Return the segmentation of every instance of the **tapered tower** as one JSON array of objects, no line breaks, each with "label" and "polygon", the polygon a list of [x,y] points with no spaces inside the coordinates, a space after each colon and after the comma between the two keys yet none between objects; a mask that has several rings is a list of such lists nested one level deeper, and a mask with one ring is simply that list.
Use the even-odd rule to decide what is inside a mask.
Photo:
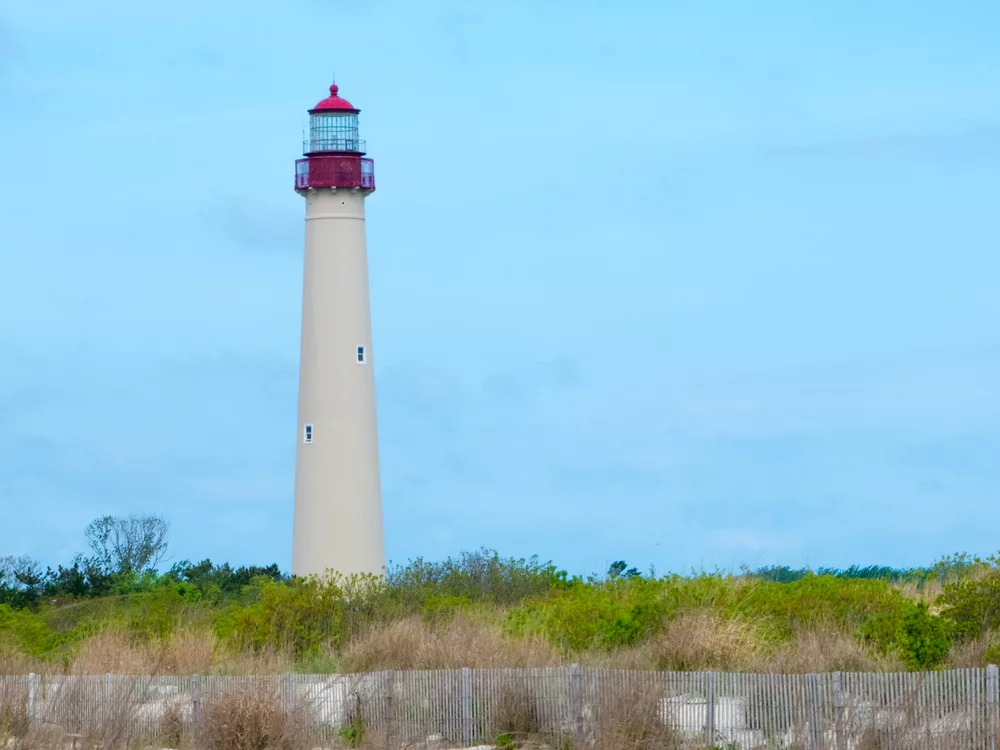
[{"label": "tapered tower", "polygon": [[385,563],[366,247],[365,200],[375,189],[373,161],[365,157],[366,145],[359,137],[358,110],[339,95],[337,84],[330,86],[330,95],[310,110],[309,135],[303,146],[304,158],[296,161],[295,190],[305,198],[305,247],[292,569],[295,575],[323,574],[332,571],[346,575],[361,573],[383,574]]}]

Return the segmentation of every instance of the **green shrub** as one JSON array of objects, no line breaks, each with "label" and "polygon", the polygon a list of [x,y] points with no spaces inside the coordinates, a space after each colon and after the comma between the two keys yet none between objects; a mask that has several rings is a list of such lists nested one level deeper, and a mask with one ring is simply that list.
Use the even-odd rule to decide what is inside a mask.
[{"label": "green shrub", "polygon": [[324,643],[343,639],[344,593],[336,581],[314,578],[295,580],[287,584],[265,579],[257,584],[256,601],[246,606],[230,605],[215,621],[215,631],[218,636],[238,647],[246,647],[258,650],[288,648],[297,656],[317,652]]},{"label": "green shrub", "polygon": [[885,580],[810,575],[788,584],[704,574],[688,578],[674,576],[653,580],[640,577],[615,577],[602,581],[576,581],[529,599],[508,613],[505,629],[514,636],[541,635],[569,651],[632,646],[661,631],[665,620],[671,619],[681,612],[707,608],[722,616],[756,621],[763,636],[790,640],[798,631],[826,624],[855,629],[873,618],[881,618],[873,627],[902,628],[903,617],[911,603]]},{"label": "green shrub", "polygon": [[995,665],[1000,664],[1000,644],[993,644],[987,648],[984,654],[984,659],[986,663]]},{"label": "green shrub", "polygon": [[581,651],[591,647],[607,649],[634,645],[662,628],[662,622],[669,610],[669,605],[661,595],[664,587],[662,582],[633,577],[597,582],[577,583],[528,600],[509,612],[505,625],[507,632],[518,637],[541,635],[568,651]]},{"label": "green shrub", "polygon": [[355,716],[348,725],[343,727],[338,730],[338,736],[351,748],[356,748],[360,747],[364,740],[366,732],[366,724],[360,716]]},{"label": "green shrub", "polygon": [[87,600],[62,607],[43,610],[42,614],[53,628],[75,640],[109,629],[126,633],[137,639],[146,640],[167,638],[182,621],[189,625],[203,618],[199,618],[201,594],[199,590],[189,584],[176,584],[172,582],[161,583],[145,591],[123,595]]},{"label": "green shrub", "polygon": [[391,566],[387,573],[387,585],[392,595],[400,600],[408,613],[417,613],[426,599],[437,597],[459,597],[473,602],[500,605],[516,604],[529,597],[536,596],[565,584],[568,580],[567,572],[558,570],[552,563],[541,563],[537,557],[526,559],[503,558],[493,550],[484,549],[474,552],[463,552],[457,559],[451,558],[435,563],[418,558],[405,566]]},{"label": "green shrub", "polygon": [[0,604],[0,643],[5,641],[19,651],[37,657],[45,657],[50,655],[60,646],[68,640],[67,636],[51,629],[42,615],[26,610],[15,610],[5,604]]},{"label": "green shrub", "polygon": [[1000,628],[1000,571],[995,569],[975,579],[963,578],[946,584],[939,602],[943,607],[942,615],[953,627],[958,637],[964,639],[976,638],[989,631]]},{"label": "green shrub", "polygon": [[425,599],[420,608],[420,614],[425,621],[432,623],[444,623],[451,620],[460,612],[469,610],[474,604],[469,597],[444,595],[438,596],[432,595]]},{"label": "green shrub", "polygon": [[898,647],[905,662],[910,669],[917,670],[933,669],[941,665],[947,655],[951,645],[951,629],[948,622],[929,613],[927,605],[922,602],[912,607],[904,616],[902,626],[897,639]]},{"label": "green shrub", "polygon": [[728,608],[730,614],[758,620],[772,628],[777,636],[785,638],[791,637],[798,631],[824,624],[832,624],[850,629],[857,628],[871,618],[882,616],[893,617],[902,615],[909,602],[885,580],[839,578],[829,575],[808,575],[800,580],[785,584],[761,581],[745,586]]},{"label": "green shrub", "polygon": [[131,597],[123,625],[128,632],[140,638],[165,638],[173,632],[184,612],[200,601],[201,593],[197,588],[188,584],[177,584],[155,588],[147,594]]},{"label": "green shrub", "polygon": [[[744,570],[743,574],[643,575],[619,560],[602,577],[576,578],[539,559],[503,558],[494,551],[480,550],[435,563],[418,559],[404,566],[390,567],[385,579],[368,576],[332,580],[289,578],[275,566],[238,568],[210,563],[180,563],[167,572],[102,573],[82,557],[71,567],[41,573],[39,564],[17,558],[0,558],[0,647],[48,660],[73,654],[71,646],[91,634],[114,629],[140,640],[163,639],[179,629],[210,628],[231,647],[292,651],[297,669],[327,671],[335,666],[339,648],[376,626],[417,615],[434,628],[471,609],[476,619],[498,618],[509,636],[540,636],[570,653],[633,647],[661,634],[666,623],[684,612],[703,612],[711,622],[734,620],[750,623],[763,648],[781,647],[804,632],[831,627],[850,633],[882,652],[897,655],[912,669],[932,669],[942,664],[950,644],[1000,632],[1000,559],[955,555],[927,568],[897,569],[875,566],[813,572],[782,567]],[[921,585],[935,578],[944,584],[939,617],[906,598],[893,585],[903,580]],[[991,648],[986,659],[996,661],[1000,651]]]},{"label": "green shrub", "polygon": [[942,664],[951,646],[951,636],[953,629],[948,621],[930,614],[926,604],[905,601],[902,609],[896,612],[879,614],[865,622],[859,630],[860,638],[884,652],[893,651],[901,657],[910,670],[933,670]]}]

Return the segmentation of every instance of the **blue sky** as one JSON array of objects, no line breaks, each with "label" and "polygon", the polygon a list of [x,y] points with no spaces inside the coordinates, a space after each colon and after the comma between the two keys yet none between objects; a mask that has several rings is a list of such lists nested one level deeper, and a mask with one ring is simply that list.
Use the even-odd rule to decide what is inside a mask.
[{"label": "blue sky", "polygon": [[83,546],[82,527],[100,513],[158,512],[172,521],[174,558],[290,563],[303,207],[291,184],[307,109],[323,96],[334,68],[343,94],[359,107],[379,186],[367,209],[387,543],[390,559],[437,558],[484,545],[515,556],[537,553],[578,572],[602,570],[614,559],[664,569],[785,563],[795,565],[920,564],[957,550],[992,553],[1000,520],[1000,293],[1000,82],[1000,4],[982,1],[546,2],[464,3],[449,1],[85,3],[0,5],[0,551],[62,562]]}]

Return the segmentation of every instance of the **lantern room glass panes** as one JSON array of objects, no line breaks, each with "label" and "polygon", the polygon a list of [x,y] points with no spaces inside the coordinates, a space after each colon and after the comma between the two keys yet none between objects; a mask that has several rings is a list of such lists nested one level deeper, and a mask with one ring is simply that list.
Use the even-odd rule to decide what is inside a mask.
[{"label": "lantern room glass panes", "polygon": [[321,151],[343,151],[364,152],[364,144],[359,138],[358,117],[357,113],[318,113],[310,116],[310,139],[305,145],[305,153]]}]

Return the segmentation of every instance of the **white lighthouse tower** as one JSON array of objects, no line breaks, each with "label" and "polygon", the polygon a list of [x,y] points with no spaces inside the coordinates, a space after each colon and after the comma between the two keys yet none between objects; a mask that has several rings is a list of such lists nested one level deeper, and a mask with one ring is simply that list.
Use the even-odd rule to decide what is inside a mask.
[{"label": "white lighthouse tower", "polygon": [[359,138],[358,110],[340,96],[334,83],[329,96],[310,110],[309,136],[303,147],[304,157],[296,162],[295,190],[306,199],[305,248],[292,570],[295,575],[383,573],[385,562],[366,248],[365,199],[375,190],[373,161],[365,157],[365,142]]}]

